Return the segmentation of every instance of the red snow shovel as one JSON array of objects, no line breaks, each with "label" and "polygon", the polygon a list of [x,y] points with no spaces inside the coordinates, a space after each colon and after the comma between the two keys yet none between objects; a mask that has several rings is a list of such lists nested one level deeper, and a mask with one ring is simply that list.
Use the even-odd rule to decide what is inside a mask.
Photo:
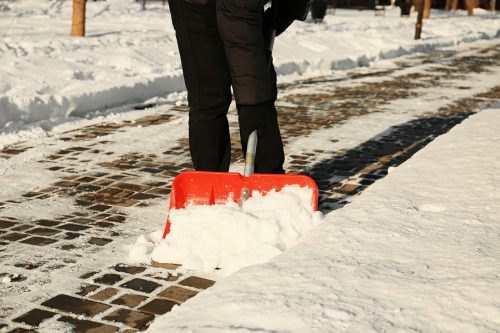
[{"label": "red snow shovel", "polygon": [[[296,185],[310,188],[312,194],[310,202],[314,211],[318,211],[318,189],[314,180],[308,176],[300,175],[262,174],[253,174],[255,154],[257,142],[257,132],[255,131],[249,136],[244,175],[234,173],[192,171],[184,172],[175,177],[173,181],[170,197],[170,206],[169,210],[185,208],[189,205],[206,205],[223,204],[230,200],[237,202],[241,205],[250,196],[253,191],[258,191],[264,195],[272,190],[279,191],[286,186],[291,185]],[[169,217],[166,222],[163,239],[169,234],[171,225]]]}]

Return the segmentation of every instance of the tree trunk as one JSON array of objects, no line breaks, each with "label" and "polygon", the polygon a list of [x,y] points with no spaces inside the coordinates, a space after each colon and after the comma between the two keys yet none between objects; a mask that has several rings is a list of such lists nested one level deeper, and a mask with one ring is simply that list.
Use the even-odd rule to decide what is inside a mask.
[{"label": "tree trunk", "polygon": [[452,8],[452,0],[446,0],[445,9],[445,10],[450,11]]},{"label": "tree trunk", "polygon": [[86,0],[73,0],[73,14],[71,32],[70,36],[77,36],[81,37],[85,36],[85,18],[86,4]]},{"label": "tree trunk", "polygon": [[423,19],[428,19],[430,18],[431,4],[431,0],[424,0],[424,4]]},{"label": "tree trunk", "polygon": [[423,23],[423,14],[424,4],[424,0],[417,0],[418,12],[416,27],[415,36],[415,40],[417,40],[421,38],[422,27]]},{"label": "tree trunk", "polygon": [[465,0],[465,1],[467,12],[468,15],[471,16],[473,15],[473,13],[475,2],[474,0]]},{"label": "tree trunk", "polygon": [[454,11],[456,11],[458,8],[458,0],[451,0],[451,7],[453,8],[450,8]]},{"label": "tree trunk", "polygon": [[490,10],[493,12],[497,11],[496,10],[496,0],[490,0]]}]

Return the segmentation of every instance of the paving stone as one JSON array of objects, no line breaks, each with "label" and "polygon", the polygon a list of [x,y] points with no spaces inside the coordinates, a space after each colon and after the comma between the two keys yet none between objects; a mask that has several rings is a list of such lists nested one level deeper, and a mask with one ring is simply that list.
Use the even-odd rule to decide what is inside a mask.
[{"label": "paving stone", "polygon": [[123,189],[121,191],[114,194],[113,197],[113,198],[118,199],[124,199],[129,197],[135,193],[137,192],[131,191],[132,190]]},{"label": "paving stone", "polygon": [[178,264],[168,263],[163,263],[157,262],[153,260],[152,259],[151,266],[153,267],[167,269],[171,270],[175,270],[182,265]]},{"label": "paving stone", "polygon": [[26,232],[28,230],[33,228],[33,225],[21,224],[23,225],[19,225],[10,229],[12,231],[21,231]]},{"label": "paving stone", "polygon": [[118,322],[122,323],[133,328],[141,330],[146,329],[149,325],[154,319],[154,316],[150,314],[131,310],[123,309],[118,309],[103,317],[104,320]]},{"label": "paving stone", "polygon": [[139,201],[132,199],[125,199],[125,200],[118,202],[115,204],[116,206],[125,207],[129,207],[134,205],[138,203],[139,203]]},{"label": "paving stone", "polygon": [[58,241],[53,239],[42,237],[35,236],[23,240],[20,242],[27,244],[38,246],[45,246],[56,242]]},{"label": "paving stone", "polygon": [[9,228],[16,225],[16,223],[9,221],[5,220],[1,220],[0,218],[0,229],[4,229]]},{"label": "paving stone", "polygon": [[12,320],[15,322],[22,323],[32,326],[39,326],[40,323],[45,320],[53,317],[53,316],[57,314],[53,312],[40,309],[33,309],[22,315]]},{"label": "paving stone", "polygon": [[87,176],[82,177],[78,178],[77,177],[76,181],[88,183],[93,182],[96,178],[91,177]]},{"label": "paving stone", "polygon": [[106,310],[110,308],[110,306],[105,304],[79,298],[67,295],[60,294],[42,303],[44,306],[62,311],[79,315],[85,315],[91,317]]},{"label": "paving stone", "polygon": [[138,193],[133,195],[132,194],[131,198],[137,200],[149,200],[154,199],[159,197],[157,195],[142,193]]},{"label": "paving stone", "polygon": [[35,269],[45,264],[47,262],[41,261],[43,262],[33,262],[15,263],[14,265],[15,267],[22,268],[29,270]]},{"label": "paving stone", "polygon": [[64,239],[68,240],[72,240],[78,238],[82,236],[81,234],[77,233],[70,232],[66,232],[64,236]]},{"label": "paving stone", "polygon": [[141,185],[126,183],[119,183],[117,186],[117,187],[131,191],[136,192],[142,192],[146,190],[150,189],[150,187]]},{"label": "paving stone", "polygon": [[140,307],[138,310],[156,315],[160,315],[164,314],[168,312],[176,305],[178,305],[179,304],[175,302],[170,300],[164,299],[159,299],[157,298]]},{"label": "paving stone", "polygon": [[78,224],[68,223],[63,225],[57,226],[58,229],[61,229],[71,231],[79,231],[86,230],[90,228],[89,226],[82,225]]},{"label": "paving stone", "polygon": [[103,246],[113,241],[112,240],[112,239],[101,238],[95,237],[91,237],[91,238],[88,243],[99,246]]},{"label": "paving stone", "polygon": [[8,277],[10,280],[10,282],[21,282],[26,280],[28,278],[25,276],[20,274],[16,274],[0,273],[0,280],[4,278],[4,277]]},{"label": "paving stone", "polygon": [[78,248],[76,247],[78,246],[76,246],[72,244],[65,244],[60,247],[63,250],[67,251],[71,251]]},{"label": "paving stone", "polygon": [[112,224],[114,223],[104,222],[101,221],[96,223],[96,226],[98,226],[102,228],[112,228],[116,225]]},{"label": "paving stone", "polygon": [[118,294],[119,290],[114,288],[108,287],[88,297],[91,299],[97,301],[103,301],[107,300],[112,297]]},{"label": "paving stone", "polygon": [[130,274],[135,274],[144,272],[146,269],[146,267],[140,266],[132,266],[121,264],[119,264],[114,266],[114,269],[119,272],[122,272]]},{"label": "paving stone", "polygon": [[148,293],[150,293],[162,285],[152,281],[139,278],[135,278],[122,284],[121,286],[127,288],[137,291]]},{"label": "paving stone", "polygon": [[206,289],[210,287],[215,284],[215,281],[214,281],[207,279],[194,276],[191,276],[179,282],[179,284],[199,289]]},{"label": "paving stone", "polygon": [[59,221],[51,220],[41,219],[43,220],[39,220],[35,221],[35,225],[36,224],[40,226],[47,227],[53,227],[58,225],[62,223]]},{"label": "paving stone", "polygon": [[344,194],[348,194],[353,192],[359,189],[359,185],[355,184],[344,184],[341,188],[335,189],[335,192]]},{"label": "paving stone", "polygon": [[112,333],[118,331],[118,327],[106,324],[96,322],[87,320],[73,318],[71,317],[64,316],[60,318],[59,317],[58,321],[70,324],[73,328],[73,333]]},{"label": "paving stone", "polygon": [[41,236],[52,236],[61,232],[60,230],[51,229],[49,228],[40,227],[38,228],[30,229],[29,234]]},{"label": "paving stone", "polygon": [[80,276],[79,278],[82,279],[87,279],[93,276],[99,272],[95,271],[92,271],[87,273],[86,273]]},{"label": "paving stone", "polygon": [[149,298],[146,296],[135,294],[125,294],[112,301],[112,304],[121,305],[126,306],[130,308],[134,308],[135,307],[147,299]]},{"label": "paving stone", "polygon": [[85,296],[94,291],[95,291],[101,287],[98,285],[91,284],[87,284],[82,286],[81,286],[79,291],[75,294],[81,296]]},{"label": "paving stone", "polygon": [[18,328],[20,327],[16,328],[15,328],[7,332],[10,333],[38,333],[38,331],[34,329]]},{"label": "paving stone", "polygon": [[157,296],[163,298],[169,299],[177,302],[182,303],[195,296],[198,292],[188,289],[176,286],[171,286],[166,289],[158,294]]},{"label": "paving stone", "polygon": [[164,272],[157,272],[155,273],[150,273],[145,275],[145,276],[150,277],[156,280],[165,281],[171,282],[176,281],[183,275],[179,274],[171,274]]},{"label": "paving stone", "polygon": [[88,218],[78,217],[70,220],[71,223],[84,224],[89,224],[95,221],[93,220]]},{"label": "paving stone", "polygon": [[113,215],[109,217],[105,220],[112,222],[116,222],[121,223],[125,221],[126,220],[126,216],[118,215]]},{"label": "paving stone", "polygon": [[15,232],[14,232],[0,236],[0,239],[8,241],[16,241],[29,237],[29,235]]},{"label": "paving stone", "polygon": [[98,278],[94,278],[94,282],[97,283],[109,285],[113,285],[122,280],[123,277],[121,275],[117,274],[105,274]]},{"label": "paving stone", "polygon": [[28,193],[21,195],[24,197],[28,198],[32,198],[42,194],[43,193],[37,192],[28,192]]},{"label": "paving stone", "polygon": [[90,210],[102,212],[106,211],[112,208],[111,206],[101,204],[97,204],[90,207],[89,208]]}]

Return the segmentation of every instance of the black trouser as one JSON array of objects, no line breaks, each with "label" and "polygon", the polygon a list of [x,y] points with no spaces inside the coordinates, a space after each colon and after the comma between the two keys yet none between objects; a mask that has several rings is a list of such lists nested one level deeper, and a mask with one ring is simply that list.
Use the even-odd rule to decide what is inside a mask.
[{"label": "black trouser", "polygon": [[[253,130],[258,129],[258,142],[255,168],[255,172],[264,173],[283,173],[284,153],[277,120],[277,114],[274,104],[276,97],[276,76],[273,65],[269,66],[266,57],[266,49],[263,41],[262,20],[262,6],[253,8],[242,3],[254,1],[256,4],[262,0],[216,0],[211,0],[205,5],[192,4],[182,0],[169,0],[172,19],[175,28],[189,102],[189,139],[191,156],[196,170],[215,171],[228,171],[230,161],[230,138],[227,114],[231,99],[231,84],[235,93],[242,146],[245,154],[248,137]],[[258,21],[250,19],[260,17],[260,26]],[[244,12],[249,8],[249,13]]]}]

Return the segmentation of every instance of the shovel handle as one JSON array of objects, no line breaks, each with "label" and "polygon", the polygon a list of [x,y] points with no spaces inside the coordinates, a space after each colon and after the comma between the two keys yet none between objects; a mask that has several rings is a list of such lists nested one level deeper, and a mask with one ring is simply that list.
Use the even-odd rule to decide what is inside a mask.
[{"label": "shovel handle", "polygon": [[254,171],[255,162],[255,158],[257,145],[257,130],[254,130],[250,135],[248,140],[245,161],[244,177],[248,177],[252,175]]},{"label": "shovel handle", "polygon": [[[254,170],[256,150],[257,146],[257,130],[254,130],[250,135],[248,140],[245,161],[244,177],[249,177],[253,174]],[[246,200],[250,197],[250,190],[246,187],[242,188],[240,195],[239,204],[240,208]]]}]

